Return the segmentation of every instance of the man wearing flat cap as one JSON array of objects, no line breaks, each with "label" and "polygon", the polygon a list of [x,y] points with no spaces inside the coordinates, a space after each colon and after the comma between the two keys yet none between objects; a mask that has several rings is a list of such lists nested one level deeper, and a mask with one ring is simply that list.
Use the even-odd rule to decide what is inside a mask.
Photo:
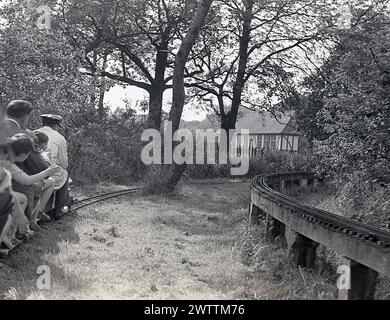
[{"label": "man wearing flat cap", "polygon": [[[48,136],[49,139],[46,152],[50,154],[51,161],[52,161],[59,165],[62,169],[67,170],[68,166],[68,159],[67,144],[66,140],[63,135],[60,134],[59,131],[62,127],[63,119],[60,115],[52,114],[45,114],[41,115],[43,127],[37,130],[44,133]],[[63,214],[69,204],[70,201],[68,185],[68,180],[60,190],[56,191],[55,196],[55,216],[59,216]]]}]

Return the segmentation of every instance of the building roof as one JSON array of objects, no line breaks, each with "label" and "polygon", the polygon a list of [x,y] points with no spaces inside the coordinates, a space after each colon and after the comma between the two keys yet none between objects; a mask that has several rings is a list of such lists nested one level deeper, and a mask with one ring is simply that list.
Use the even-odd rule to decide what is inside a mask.
[{"label": "building roof", "polygon": [[276,118],[268,112],[260,113],[252,111],[245,111],[242,115],[237,121],[236,129],[248,129],[250,132],[250,134],[279,134],[283,133],[294,134],[298,134],[298,133],[293,123],[292,117],[289,115],[281,115]]}]

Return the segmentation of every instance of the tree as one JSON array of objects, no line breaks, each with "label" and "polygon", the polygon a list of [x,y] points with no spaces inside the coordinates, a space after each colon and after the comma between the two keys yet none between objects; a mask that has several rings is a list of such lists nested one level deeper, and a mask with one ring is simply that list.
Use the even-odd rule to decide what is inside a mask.
[{"label": "tree", "polygon": [[[174,133],[179,127],[185,101],[185,89],[184,85],[185,71],[186,64],[190,53],[194,45],[203,26],[211,6],[213,0],[200,0],[193,20],[186,35],[183,40],[177,54],[176,53],[173,77],[173,101],[169,119],[172,121],[172,127]],[[167,186],[172,189],[176,186],[185,170],[185,164],[181,165],[175,165],[172,174],[167,182]]]},{"label": "tree", "polygon": [[186,35],[183,40],[177,54],[176,54],[174,67],[173,80],[173,101],[169,119],[172,121],[173,131],[177,130],[179,127],[185,100],[185,89],[184,85],[185,69],[188,58],[193,47],[203,26],[213,0],[201,0],[198,5],[198,7],[193,20]]},{"label": "tree", "polygon": [[[390,22],[388,12],[385,14],[374,11],[365,17],[356,27],[341,33],[339,43],[328,60],[316,75],[306,80],[311,91],[307,101],[316,101],[315,105],[304,103],[298,111],[301,121],[301,128],[307,132],[308,137],[312,140],[319,170],[328,174],[337,174],[339,178],[354,175],[371,182],[378,182],[386,184],[390,182],[390,146],[389,142],[390,134],[390,80],[390,53],[387,46],[390,36],[388,26]],[[319,125],[315,131],[315,124]]]},{"label": "tree", "polygon": [[36,23],[39,17],[35,6],[27,7],[17,1],[12,1],[0,8],[4,24],[0,30],[0,88],[1,102],[4,106],[12,99],[24,99],[29,100],[37,111],[33,116],[32,126],[40,126],[39,112],[57,112],[63,114],[70,122],[82,112],[88,112],[85,87],[89,84],[89,79],[79,73],[79,52],[75,51],[60,31],[55,28],[48,30],[39,30]]},{"label": "tree", "polygon": [[[85,54],[86,69],[90,75],[106,77],[124,84],[138,87],[148,92],[149,96],[149,127],[160,128],[164,92],[167,88],[166,84],[168,80],[167,69],[174,64],[172,52],[186,27],[194,6],[191,1],[179,0],[172,1],[160,0],[139,0],[129,1],[121,0],[114,2],[107,0],[99,0],[94,3],[75,1],[63,1],[61,7],[62,21],[67,34],[72,40],[74,46],[83,50]],[[97,52],[98,60],[107,59],[105,69],[98,68],[92,58]]]},{"label": "tree", "polygon": [[[271,106],[275,100],[283,94],[282,84],[291,77],[294,70],[303,69],[302,56],[315,54],[317,48],[316,44],[325,45],[324,35],[327,34],[329,25],[324,25],[324,17],[332,10],[332,3],[320,1],[285,1],[236,0],[232,1],[220,1],[221,5],[219,16],[215,17],[212,28],[207,28],[202,35],[203,39],[197,48],[197,58],[193,58],[193,67],[204,70],[203,74],[191,77],[185,86],[195,88],[194,93],[200,99],[206,101],[215,108],[221,119],[221,127],[227,130],[234,129],[237,119],[239,108],[244,107],[252,109]],[[305,72],[310,72],[310,68],[306,68]]]}]

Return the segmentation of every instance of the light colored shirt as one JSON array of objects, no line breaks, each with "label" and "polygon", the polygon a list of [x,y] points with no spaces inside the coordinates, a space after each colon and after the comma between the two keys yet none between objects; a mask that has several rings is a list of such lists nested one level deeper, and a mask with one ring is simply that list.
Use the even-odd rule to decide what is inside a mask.
[{"label": "light colored shirt", "polygon": [[46,151],[50,154],[51,160],[58,164],[58,165],[64,169],[67,169],[68,165],[67,143],[64,137],[60,133],[49,127],[46,126],[39,129],[39,131],[43,132],[49,137],[48,148]]},{"label": "light colored shirt", "polygon": [[0,164],[0,193],[6,192],[11,190],[12,186],[12,178],[11,173]]},{"label": "light colored shirt", "polygon": [[42,158],[46,161],[51,165],[58,165],[56,166],[60,168],[60,171],[56,174],[51,176],[51,178],[55,180],[54,190],[56,190],[56,191],[62,188],[66,182],[68,178],[68,172],[57,164],[52,159],[50,152],[46,151],[41,153]]}]

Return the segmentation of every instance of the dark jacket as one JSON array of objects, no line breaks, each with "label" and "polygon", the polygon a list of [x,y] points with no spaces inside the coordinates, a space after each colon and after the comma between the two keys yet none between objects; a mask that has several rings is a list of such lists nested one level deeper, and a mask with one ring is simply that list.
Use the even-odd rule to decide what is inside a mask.
[{"label": "dark jacket", "polygon": [[[35,149],[26,160],[25,162],[17,164],[23,171],[29,175],[34,175],[39,173],[45,170],[49,167],[48,163],[43,159],[40,153]],[[28,135],[32,138],[34,138],[34,134],[29,130],[25,129],[21,129],[14,121],[7,119],[5,121],[7,131],[9,136],[12,136],[18,133],[24,133]]]}]

